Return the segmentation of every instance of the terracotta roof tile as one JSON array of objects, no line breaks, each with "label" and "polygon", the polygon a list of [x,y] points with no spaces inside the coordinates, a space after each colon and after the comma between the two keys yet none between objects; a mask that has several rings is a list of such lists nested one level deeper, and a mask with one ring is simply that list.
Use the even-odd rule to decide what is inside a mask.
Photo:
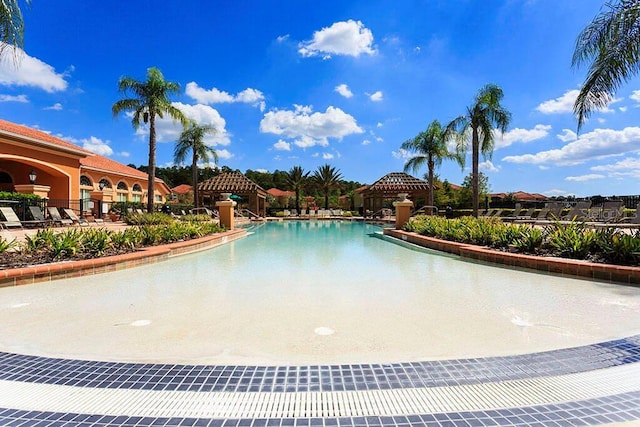
[{"label": "terracotta roof tile", "polygon": [[279,190],[281,189],[275,188],[271,188],[266,192],[269,194],[275,197],[295,197],[295,192],[291,191]]},{"label": "terracotta roof tile", "polygon": [[185,184],[181,184],[171,189],[172,194],[173,193],[180,194],[187,194],[193,191],[193,187],[191,185]]},{"label": "terracotta roof tile", "polygon": [[92,153],[76,145],[59,138],[53,136],[49,134],[26,126],[20,125],[10,122],[4,120],[0,120],[0,130],[8,132],[29,138],[46,142],[66,148],[84,152],[88,155],[92,155]]}]

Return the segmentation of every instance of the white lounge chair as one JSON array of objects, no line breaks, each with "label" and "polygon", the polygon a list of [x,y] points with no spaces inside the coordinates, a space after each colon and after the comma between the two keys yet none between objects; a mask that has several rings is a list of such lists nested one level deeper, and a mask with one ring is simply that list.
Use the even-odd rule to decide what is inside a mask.
[{"label": "white lounge chair", "polygon": [[14,227],[23,228],[23,225],[11,207],[0,207],[0,212],[6,221],[0,221],[0,225],[5,228],[9,228]]},{"label": "white lounge chair", "polygon": [[67,218],[63,218],[57,208],[58,207],[47,207],[47,211],[48,211],[50,217],[54,224],[65,225],[72,225],[73,221],[72,220]]},{"label": "white lounge chair", "polygon": [[78,217],[73,210],[72,210],[68,208],[64,208],[63,210],[69,219],[70,219],[75,223],[82,226],[87,226],[90,224],[89,223],[86,219]]}]

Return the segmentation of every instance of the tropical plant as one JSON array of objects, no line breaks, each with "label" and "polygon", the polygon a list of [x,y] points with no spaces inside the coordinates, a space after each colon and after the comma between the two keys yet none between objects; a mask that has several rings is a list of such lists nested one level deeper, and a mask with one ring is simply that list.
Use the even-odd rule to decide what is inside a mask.
[{"label": "tropical plant", "polygon": [[174,159],[176,163],[180,164],[186,159],[186,155],[190,151],[192,155],[192,161],[191,165],[192,171],[192,181],[194,197],[194,204],[195,208],[199,208],[198,183],[198,168],[197,164],[200,160],[206,163],[211,159],[216,163],[218,162],[218,156],[215,149],[205,143],[204,139],[207,134],[216,134],[216,128],[211,125],[201,125],[191,119],[188,126],[184,128],[177,142],[174,152]]},{"label": "tropical plant", "polygon": [[547,227],[545,231],[547,235],[548,244],[559,256],[563,257],[579,259],[585,259],[592,250],[596,241],[596,233],[592,230],[587,229],[583,223],[575,222],[572,221],[567,224],[563,224],[557,223]]},{"label": "tropical plant", "polygon": [[122,112],[133,111],[132,124],[135,129],[139,128],[142,123],[149,125],[149,158],[148,162],[147,211],[151,214],[154,210],[155,178],[156,143],[156,117],[163,118],[165,113],[186,126],[188,122],[186,116],[176,107],[172,105],[168,97],[171,94],[179,92],[180,86],[176,83],[165,80],[163,75],[159,69],[152,67],[147,70],[147,80],[143,82],[138,81],[130,77],[121,77],[118,83],[119,91],[126,95],[132,93],[134,97],[122,99],[112,105],[112,114],[116,117]]},{"label": "tropical plant", "polygon": [[295,205],[296,211],[300,211],[299,203],[300,193],[304,187],[309,175],[309,171],[305,173],[301,166],[293,166],[289,171],[286,176],[287,185],[291,189],[295,191]]},{"label": "tropical plant", "polygon": [[605,107],[613,98],[615,92],[621,84],[637,74],[640,69],[640,45],[638,41],[640,34],[640,2],[636,0],[619,0],[605,3],[605,9],[577,36],[572,62],[572,66],[577,67],[588,61],[592,61],[584,82],[574,104],[574,112],[577,117],[579,130],[592,111]]},{"label": "tropical plant", "polygon": [[[8,48],[12,48],[14,52],[14,61],[18,61],[18,54],[24,47],[24,23],[22,14],[18,0],[8,0],[0,2],[0,56]],[[32,0],[24,0],[25,4],[29,5]]]},{"label": "tropical plant", "polygon": [[481,152],[485,158],[490,158],[494,148],[494,127],[504,133],[510,123],[511,115],[500,103],[504,95],[501,88],[493,84],[488,84],[481,89],[476,96],[473,104],[467,108],[467,113],[456,118],[449,123],[448,128],[456,132],[458,154],[462,160],[468,150],[469,141],[471,145],[472,155],[472,198],[473,216],[478,217],[479,199],[479,156]]},{"label": "tropical plant", "polygon": [[321,166],[315,171],[313,176],[314,180],[324,194],[324,208],[329,209],[329,195],[332,190],[339,187],[340,181],[342,177],[341,173],[333,167],[326,163],[325,165]]},{"label": "tropical plant", "polygon": [[5,239],[1,237],[0,238],[0,253],[2,253],[10,251],[18,247],[18,244],[16,239],[10,240]]},{"label": "tropical plant", "polygon": [[463,163],[463,159],[455,154],[450,153],[447,147],[447,142],[453,134],[450,128],[443,128],[438,120],[433,120],[426,131],[421,132],[416,136],[406,141],[401,145],[401,149],[417,153],[405,163],[404,172],[411,170],[415,173],[419,169],[426,164],[428,172],[427,180],[429,185],[429,197],[427,201],[427,205],[434,206],[434,171],[436,167],[441,165],[442,161],[446,159],[456,159],[460,165]]}]

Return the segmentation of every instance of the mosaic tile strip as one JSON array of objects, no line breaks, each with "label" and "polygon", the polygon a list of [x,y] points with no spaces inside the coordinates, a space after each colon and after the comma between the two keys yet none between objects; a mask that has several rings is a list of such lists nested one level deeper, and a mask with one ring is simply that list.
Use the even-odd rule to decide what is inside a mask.
[{"label": "mosaic tile strip", "polygon": [[478,411],[426,414],[418,415],[400,415],[334,418],[275,418],[253,419],[214,419],[196,418],[136,417],[90,414],[78,414],[6,409],[0,409],[0,424],[8,426],[78,426],[95,427],[118,426],[146,427],[167,426],[252,426],[256,427],[279,426],[305,426],[394,427],[423,426],[519,426],[540,427],[578,425],[585,426],[621,422],[628,422],[640,420],[640,391],[587,400],[557,404],[549,404],[527,407]]},{"label": "mosaic tile strip", "polygon": [[40,383],[83,387],[158,390],[240,392],[271,392],[354,391],[461,385],[569,374],[640,362],[640,335],[586,346],[514,356],[384,364],[333,365],[309,366],[221,366],[126,363],[61,359],[6,353],[0,353],[0,380]]}]

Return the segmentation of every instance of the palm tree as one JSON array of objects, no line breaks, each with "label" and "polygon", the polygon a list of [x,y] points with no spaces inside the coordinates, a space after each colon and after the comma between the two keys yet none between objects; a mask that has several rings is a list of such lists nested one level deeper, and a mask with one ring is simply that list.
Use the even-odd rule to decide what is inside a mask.
[{"label": "palm tree", "polygon": [[[15,53],[24,48],[24,23],[22,14],[17,0],[6,0],[1,2],[0,3],[0,53],[1,55],[6,48],[13,48]],[[25,4],[29,5],[32,0],[24,0]]]},{"label": "palm tree", "polygon": [[188,122],[184,114],[169,101],[168,94],[179,93],[180,87],[177,83],[166,81],[159,69],[152,67],[147,70],[147,78],[146,82],[140,82],[130,77],[121,77],[118,83],[119,91],[126,95],[131,92],[134,97],[118,100],[112,107],[112,112],[115,118],[123,111],[133,111],[132,123],[135,129],[139,128],[141,121],[149,125],[149,146],[147,211],[150,213],[154,211],[156,142],[156,133],[155,124],[156,116],[163,118],[165,112],[175,120],[179,120],[186,127]]},{"label": "palm tree", "polygon": [[177,142],[174,152],[174,159],[175,163],[179,164],[183,163],[186,158],[187,153],[191,150],[192,158],[192,180],[194,195],[194,207],[199,208],[198,181],[198,168],[197,164],[199,160],[207,162],[212,158],[216,164],[218,161],[218,156],[215,150],[204,142],[204,137],[208,134],[216,134],[216,128],[211,125],[200,125],[192,119],[188,127],[184,128]]},{"label": "palm tree", "polygon": [[341,173],[334,168],[336,167],[332,167],[328,164],[319,167],[314,173],[313,177],[316,182],[321,189],[324,194],[325,199],[324,208],[327,209],[329,208],[329,194],[331,190],[339,186],[339,182],[342,178]]},{"label": "palm tree", "polygon": [[479,179],[478,170],[480,153],[490,158],[493,151],[494,141],[494,126],[504,134],[511,120],[511,115],[500,103],[503,97],[503,90],[495,84],[489,84],[480,89],[472,105],[467,108],[467,114],[456,118],[447,126],[451,131],[455,131],[458,142],[458,153],[462,160],[468,149],[469,137],[472,149],[472,198],[473,216],[478,217],[479,199]]},{"label": "palm tree", "polygon": [[301,166],[294,166],[289,171],[286,176],[286,180],[289,187],[295,191],[295,203],[296,211],[299,212],[299,202],[300,192],[303,188],[306,181],[309,175],[309,171],[305,173]]},{"label": "palm tree", "polygon": [[578,131],[592,111],[606,106],[613,97],[615,92],[623,81],[627,81],[636,74],[640,68],[640,4],[637,0],[619,0],[615,2],[609,2],[605,4],[606,8],[578,35],[572,60],[572,66],[578,66],[589,60],[593,60],[589,68],[587,76],[574,105],[574,112],[578,118]]},{"label": "palm tree", "polygon": [[427,176],[429,187],[429,198],[427,202],[428,206],[434,206],[434,171],[437,166],[440,166],[444,159],[456,159],[461,165],[463,160],[460,156],[450,153],[447,147],[447,142],[453,135],[452,129],[447,128],[443,128],[438,120],[433,120],[426,131],[421,132],[416,136],[406,141],[401,145],[401,149],[417,153],[407,161],[404,167],[405,172],[411,170],[415,173],[419,169],[426,164],[428,172]]}]

